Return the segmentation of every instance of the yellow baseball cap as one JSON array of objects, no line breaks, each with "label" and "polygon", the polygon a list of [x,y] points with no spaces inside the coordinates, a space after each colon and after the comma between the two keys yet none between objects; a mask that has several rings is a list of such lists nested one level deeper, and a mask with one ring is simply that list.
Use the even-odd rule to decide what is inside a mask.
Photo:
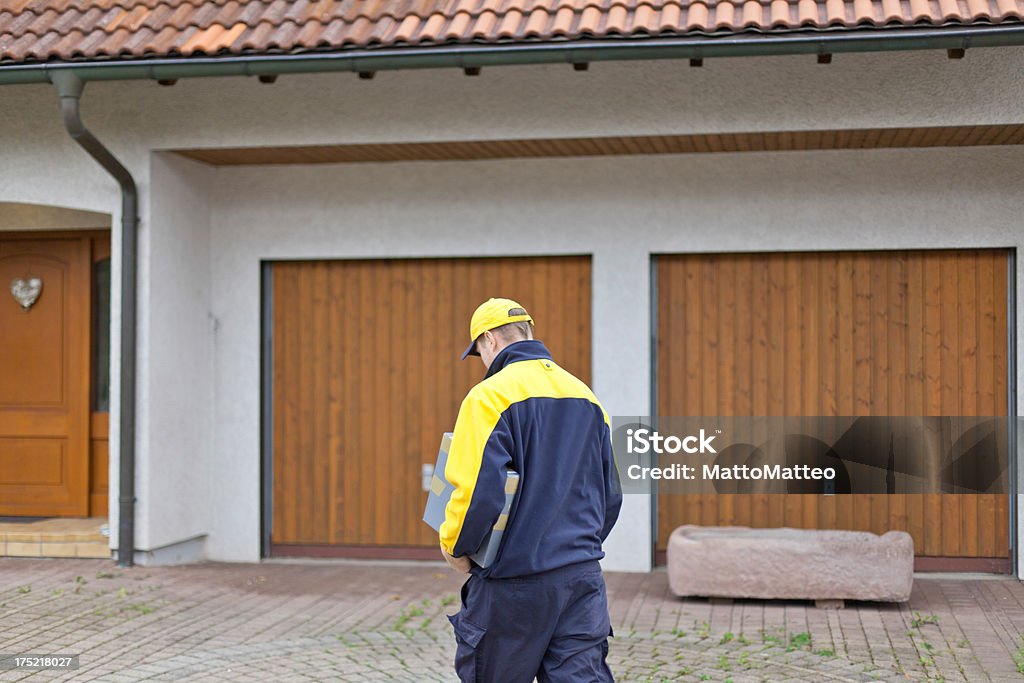
[{"label": "yellow baseball cap", "polygon": [[511,323],[527,321],[534,325],[532,317],[528,314],[523,306],[513,300],[505,298],[492,298],[477,307],[472,317],[470,325],[471,342],[460,358],[464,359],[469,355],[479,355],[475,348],[475,341],[486,331]]}]

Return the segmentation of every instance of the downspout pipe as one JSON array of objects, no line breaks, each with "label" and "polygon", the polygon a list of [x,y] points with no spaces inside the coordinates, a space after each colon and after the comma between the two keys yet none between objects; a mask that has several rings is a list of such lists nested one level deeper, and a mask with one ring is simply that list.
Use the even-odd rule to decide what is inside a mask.
[{"label": "downspout pipe", "polygon": [[63,123],[69,135],[119,183],[122,199],[121,225],[120,340],[119,504],[117,562],[122,568],[134,565],[135,441],[136,310],[136,274],[138,211],[138,196],[136,184],[131,174],[85,126],[80,117],[80,101],[85,82],[73,71],[62,70],[48,74],[58,93]]}]

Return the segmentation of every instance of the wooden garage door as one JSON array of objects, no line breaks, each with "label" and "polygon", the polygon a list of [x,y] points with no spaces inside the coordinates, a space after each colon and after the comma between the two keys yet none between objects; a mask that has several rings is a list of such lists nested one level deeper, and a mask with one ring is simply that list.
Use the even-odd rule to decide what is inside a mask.
[{"label": "wooden garage door", "polygon": [[[660,415],[920,416],[957,415],[1004,416],[1008,414],[1007,251],[945,251],[658,256],[657,261],[657,410]],[[869,530],[878,533],[895,528],[909,531],[919,556],[974,558],[1007,558],[1009,552],[1008,495],[692,495],[679,493],[658,495],[658,549],[664,550],[669,532],[681,523]]]},{"label": "wooden garage door", "polygon": [[437,535],[421,519],[426,496],[421,484],[422,465],[435,462],[441,434],[452,429],[463,396],[486,372],[478,357],[458,358],[468,343],[468,324],[474,308],[489,296],[505,296],[521,302],[536,320],[536,336],[546,343],[558,363],[590,383],[590,257],[546,257],[540,258],[369,260],[276,263],[272,268],[272,425],[273,463],[271,553],[418,557],[407,549],[421,547],[436,557]]}]

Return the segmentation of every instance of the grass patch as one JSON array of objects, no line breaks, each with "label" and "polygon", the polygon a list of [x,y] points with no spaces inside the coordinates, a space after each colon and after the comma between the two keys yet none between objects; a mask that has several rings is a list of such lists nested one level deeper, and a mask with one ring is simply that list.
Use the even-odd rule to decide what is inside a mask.
[{"label": "grass patch", "polygon": [[809,646],[811,642],[811,637],[809,633],[805,631],[790,635],[789,643],[786,649],[789,652]]},{"label": "grass patch", "polygon": [[[1018,672],[1019,673],[1024,674],[1024,644],[1016,650],[1016,651],[1013,655],[1013,659]],[[1022,643],[1024,643],[1024,636],[1022,636]]]},{"label": "grass patch", "polygon": [[923,616],[917,611],[913,612],[914,617],[911,622],[911,626],[914,628],[919,628],[924,625],[931,624],[938,624],[939,619],[937,615],[933,614]]},{"label": "grass patch", "polygon": [[154,607],[147,605],[143,603],[132,603],[127,606],[127,608],[138,612],[142,614],[149,614],[155,611]]}]

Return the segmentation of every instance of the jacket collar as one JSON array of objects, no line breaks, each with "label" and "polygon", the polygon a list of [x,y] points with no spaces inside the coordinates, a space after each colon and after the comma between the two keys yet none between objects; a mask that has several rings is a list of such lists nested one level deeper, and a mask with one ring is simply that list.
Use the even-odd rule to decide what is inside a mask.
[{"label": "jacket collar", "polygon": [[485,375],[485,379],[497,373],[507,365],[519,361],[537,359],[551,359],[550,353],[540,340],[522,340],[510,344],[497,354]]}]

